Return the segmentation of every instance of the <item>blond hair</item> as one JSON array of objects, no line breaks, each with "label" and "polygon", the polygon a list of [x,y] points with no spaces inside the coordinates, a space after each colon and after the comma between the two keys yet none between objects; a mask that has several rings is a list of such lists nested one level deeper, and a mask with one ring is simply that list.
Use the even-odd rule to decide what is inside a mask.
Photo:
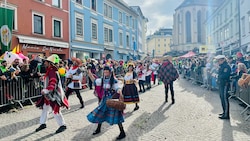
[{"label": "blond hair", "polygon": [[238,72],[242,71],[241,70],[245,72],[247,72],[247,69],[245,64],[243,63],[238,63]]}]

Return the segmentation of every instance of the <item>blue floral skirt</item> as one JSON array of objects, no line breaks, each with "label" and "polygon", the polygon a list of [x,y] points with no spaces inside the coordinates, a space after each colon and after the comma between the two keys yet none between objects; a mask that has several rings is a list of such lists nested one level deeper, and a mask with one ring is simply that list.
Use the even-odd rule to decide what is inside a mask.
[{"label": "blue floral skirt", "polygon": [[119,111],[113,108],[111,108],[107,107],[106,102],[109,99],[111,99],[113,94],[109,91],[105,91],[104,94],[104,95],[98,107],[96,108],[91,112],[87,115],[87,119],[91,122],[94,123],[101,123],[107,121],[110,125],[117,124],[124,122],[124,119],[122,111]]}]

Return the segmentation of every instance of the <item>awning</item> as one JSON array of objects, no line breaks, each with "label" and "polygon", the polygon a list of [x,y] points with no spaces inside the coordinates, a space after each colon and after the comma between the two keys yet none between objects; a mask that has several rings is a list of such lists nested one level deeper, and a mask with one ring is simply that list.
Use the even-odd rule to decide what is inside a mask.
[{"label": "awning", "polygon": [[85,49],[83,50],[94,51],[102,52],[105,50],[103,48],[99,48],[89,47],[84,46],[72,45],[72,49],[78,50],[82,50]]},{"label": "awning", "polygon": [[128,51],[118,50],[117,52],[121,54],[128,54]]},{"label": "awning", "polygon": [[52,40],[44,39],[33,37],[24,36],[20,35],[16,35],[19,40],[19,43],[32,44],[38,45],[49,46],[56,47],[65,48],[69,48],[69,43],[65,42],[58,41]]},{"label": "awning", "polygon": [[183,58],[187,58],[192,57],[196,55],[193,51],[191,51],[186,54],[182,56],[179,57]]}]

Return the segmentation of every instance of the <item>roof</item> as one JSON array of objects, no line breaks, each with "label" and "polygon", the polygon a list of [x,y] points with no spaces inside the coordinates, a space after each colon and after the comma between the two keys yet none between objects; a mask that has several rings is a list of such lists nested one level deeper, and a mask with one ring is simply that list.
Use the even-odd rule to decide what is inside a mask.
[{"label": "roof", "polygon": [[195,6],[199,5],[202,6],[214,6],[216,7],[220,5],[224,0],[184,0],[181,5],[176,8],[175,10],[177,10],[181,8],[191,6]]}]

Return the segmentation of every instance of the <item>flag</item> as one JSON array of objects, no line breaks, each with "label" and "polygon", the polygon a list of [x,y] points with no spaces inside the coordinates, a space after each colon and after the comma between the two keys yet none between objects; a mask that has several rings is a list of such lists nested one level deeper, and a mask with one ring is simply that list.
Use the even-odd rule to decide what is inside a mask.
[{"label": "flag", "polygon": [[14,11],[6,8],[0,7],[0,42],[2,54],[6,52],[4,51],[9,51],[10,49],[12,37],[13,21]]}]

